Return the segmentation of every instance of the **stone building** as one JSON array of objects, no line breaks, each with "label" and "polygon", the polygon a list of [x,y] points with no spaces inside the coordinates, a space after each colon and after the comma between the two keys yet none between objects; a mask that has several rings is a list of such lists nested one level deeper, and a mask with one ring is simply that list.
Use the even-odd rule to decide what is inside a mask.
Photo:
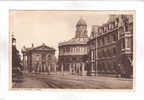
[{"label": "stone building", "polygon": [[88,46],[88,55],[87,53],[88,57],[88,60],[89,66],[87,70],[88,70],[87,75],[96,75],[97,68],[96,64],[97,66],[97,61],[96,61],[98,53],[97,55],[97,39],[95,38],[98,33],[98,26],[97,25],[93,25],[92,28],[92,30],[89,41],[87,42]]},{"label": "stone building", "polygon": [[88,50],[87,47],[88,36],[87,33],[87,25],[85,21],[81,17],[80,20],[77,22],[76,27],[75,37],[70,40],[69,40],[65,42],[59,43],[59,67],[62,72],[68,72],[72,74],[75,74],[82,75],[86,74],[87,68],[86,70],[87,63],[86,65],[87,55]]},{"label": "stone building", "polygon": [[29,48],[23,47],[22,51],[23,55],[23,60],[24,70],[25,72],[40,73],[46,73],[50,74],[50,72],[56,72],[56,60],[55,53],[55,49],[47,46],[48,45],[43,44],[39,46],[35,47],[34,47],[33,43],[31,48]]},{"label": "stone building", "polygon": [[132,65],[133,57],[133,16],[131,15],[111,15],[109,19],[106,23],[101,26],[93,26],[92,29],[90,40],[88,41],[89,51],[88,55],[89,61],[89,65],[91,66],[88,70],[89,75],[92,75],[93,73],[98,74],[120,75],[123,77],[131,77],[133,74],[133,63]]}]

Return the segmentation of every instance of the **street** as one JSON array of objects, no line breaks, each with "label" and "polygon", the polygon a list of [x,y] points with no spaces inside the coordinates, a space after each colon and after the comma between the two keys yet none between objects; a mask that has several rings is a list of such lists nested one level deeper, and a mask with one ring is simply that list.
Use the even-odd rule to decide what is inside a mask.
[{"label": "street", "polygon": [[133,85],[133,80],[131,79],[120,78],[116,78],[100,76],[85,76],[69,75],[61,75],[63,74],[55,75],[49,75],[31,74],[27,74],[29,75],[24,75],[24,78],[23,82],[15,84],[17,85],[13,87],[16,88],[47,88],[64,89],[132,89]]}]

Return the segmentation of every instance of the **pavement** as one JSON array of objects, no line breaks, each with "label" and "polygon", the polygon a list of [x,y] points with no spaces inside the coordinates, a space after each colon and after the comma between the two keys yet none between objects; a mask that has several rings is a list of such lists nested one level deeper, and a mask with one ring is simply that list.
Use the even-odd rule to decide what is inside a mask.
[{"label": "pavement", "polygon": [[120,78],[116,78],[100,76],[86,76],[70,75],[64,75],[60,74],[56,75],[55,74],[51,75],[29,74],[28,75],[24,75],[24,79],[23,82],[19,83],[16,84],[15,88],[44,88],[61,89],[132,89],[133,85],[133,79]]}]

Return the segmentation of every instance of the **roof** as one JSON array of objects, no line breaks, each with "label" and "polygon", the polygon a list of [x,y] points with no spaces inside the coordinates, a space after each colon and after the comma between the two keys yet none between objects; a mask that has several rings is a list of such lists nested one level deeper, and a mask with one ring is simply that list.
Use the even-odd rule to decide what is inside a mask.
[{"label": "roof", "polygon": [[27,52],[35,50],[42,51],[40,50],[47,51],[51,51],[51,50],[55,51],[55,49],[46,45],[43,43],[42,45],[35,47],[28,48],[24,47],[22,50],[22,52]]},{"label": "roof", "polygon": [[87,44],[87,43],[89,39],[90,38],[72,38],[71,40],[64,42],[59,43],[59,46],[72,45],[78,45],[83,44]]},{"label": "roof", "polygon": [[76,25],[77,26],[84,25],[88,26],[87,25],[84,19],[82,18],[80,18]]}]

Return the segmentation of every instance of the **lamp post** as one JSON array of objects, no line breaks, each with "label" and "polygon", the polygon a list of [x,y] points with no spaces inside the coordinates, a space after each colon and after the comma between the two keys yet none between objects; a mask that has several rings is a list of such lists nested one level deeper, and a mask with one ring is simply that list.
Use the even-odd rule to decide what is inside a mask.
[{"label": "lamp post", "polygon": [[97,35],[96,33],[95,40],[96,38],[95,43],[95,76],[97,76],[97,71],[98,73],[97,68],[98,70],[97,65],[98,58],[96,57],[98,56],[97,52],[98,48],[97,50],[97,43],[98,45],[97,40]]}]

